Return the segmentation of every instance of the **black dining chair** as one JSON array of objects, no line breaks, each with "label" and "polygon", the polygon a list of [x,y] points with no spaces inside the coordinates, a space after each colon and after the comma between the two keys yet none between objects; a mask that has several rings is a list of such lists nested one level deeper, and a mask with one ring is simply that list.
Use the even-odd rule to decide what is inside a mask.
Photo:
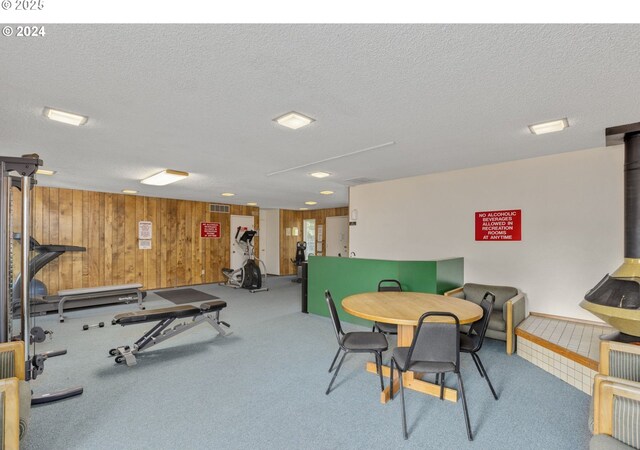
[{"label": "black dining chair", "polygon": [[375,357],[377,371],[380,378],[381,390],[384,390],[384,385],[382,373],[382,352],[388,350],[388,343],[384,334],[373,332],[354,332],[344,333],[342,329],[335,305],[330,292],[326,289],[325,296],[339,347],[330,367],[329,372],[330,374],[341,351],[345,352],[344,353],[336,369],[326,392],[327,396],[328,395],[345,358],[347,353],[373,353]]},{"label": "black dining chair", "polygon": [[[377,288],[378,292],[402,292],[401,284],[398,280],[392,279],[382,279],[378,284]],[[386,335],[397,335],[397,325],[381,322],[374,322],[373,326],[372,331],[377,331],[382,333]]]},{"label": "black dining chair", "polygon": [[[458,380],[458,385],[461,395],[468,439],[473,441],[463,383],[460,372],[460,343],[459,320],[454,314],[447,312],[427,312],[421,316],[418,322],[412,342],[410,347],[398,347],[393,350],[391,361],[390,386],[391,399],[395,398],[393,394],[394,370],[398,369],[399,373],[400,390],[402,403],[402,422],[404,439],[408,439],[404,394],[403,373],[410,370],[418,372],[439,374],[441,383],[440,399],[443,399],[444,387],[444,374],[450,372],[456,373]],[[425,321],[429,317],[436,318],[447,317],[453,319],[453,322],[439,322]]]},{"label": "black dining chair", "polygon": [[471,354],[473,360],[482,378],[485,378],[495,399],[498,400],[498,397],[492,385],[478,353],[482,347],[483,343],[495,302],[495,295],[491,292],[487,290],[482,299],[480,305],[483,310],[483,317],[472,324],[467,333],[462,333],[460,337],[460,352]]}]

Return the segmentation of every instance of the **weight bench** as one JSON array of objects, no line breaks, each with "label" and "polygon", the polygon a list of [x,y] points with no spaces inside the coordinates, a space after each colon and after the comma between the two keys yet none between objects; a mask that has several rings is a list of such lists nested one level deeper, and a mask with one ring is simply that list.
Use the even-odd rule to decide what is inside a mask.
[{"label": "weight bench", "polygon": [[[202,323],[208,323],[224,337],[233,333],[225,330],[220,326],[231,327],[228,323],[220,320],[220,311],[227,306],[226,302],[218,300],[201,303],[200,306],[185,305],[142,311],[128,312],[116,315],[112,321],[112,325],[119,324],[124,326],[150,322],[158,322],[131,346],[123,346],[111,349],[108,355],[115,356],[116,364],[126,363],[128,367],[136,364],[135,354],[162,342]],[[191,318],[191,322],[184,322],[168,328],[176,319]]]},{"label": "weight bench", "polygon": [[135,300],[141,310],[145,310],[142,304],[143,298],[143,294],[141,290],[142,284],[128,284],[124,285],[101,286],[97,287],[73,289],[58,291],[59,300],[58,307],[59,321],[64,323],[64,306],[66,301],[74,301],[96,299],[108,297],[114,297],[119,296],[118,301],[128,303]]}]

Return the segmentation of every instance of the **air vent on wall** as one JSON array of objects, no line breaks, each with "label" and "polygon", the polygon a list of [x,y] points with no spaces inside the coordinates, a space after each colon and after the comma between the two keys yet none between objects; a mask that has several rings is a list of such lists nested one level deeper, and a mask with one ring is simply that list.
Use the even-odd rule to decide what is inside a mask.
[{"label": "air vent on wall", "polygon": [[371,183],[379,181],[374,179],[363,177],[358,177],[360,178],[355,178],[343,181],[347,185],[358,185]]},{"label": "air vent on wall", "polygon": [[229,205],[215,204],[209,204],[209,212],[220,213],[229,213],[230,211],[230,207]]}]

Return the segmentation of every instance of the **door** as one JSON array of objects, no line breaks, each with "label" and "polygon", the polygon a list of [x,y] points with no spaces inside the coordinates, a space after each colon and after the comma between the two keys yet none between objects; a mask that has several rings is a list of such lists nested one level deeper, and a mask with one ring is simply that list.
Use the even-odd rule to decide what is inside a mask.
[{"label": "door", "polygon": [[239,238],[242,234],[244,229],[253,230],[254,228],[254,216],[247,216],[231,215],[230,222],[230,267],[235,270],[241,267],[247,255],[245,255],[242,249],[235,240],[237,228],[240,226],[242,228],[238,237]]},{"label": "door", "polygon": [[279,220],[280,210],[276,209],[260,209],[260,224],[259,232],[260,240],[260,250],[261,260],[265,265],[267,274],[280,275],[280,231]]},{"label": "door", "polygon": [[325,238],[326,244],[325,256],[337,256],[348,257],[348,243],[349,223],[348,216],[338,216],[334,217],[326,217],[326,234]]},{"label": "door", "polygon": [[303,241],[306,241],[305,259],[308,259],[308,256],[312,254],[315,255],[316,253],[315,247],[316,241],[315,229],[316,223],[316,219],[304,219],[303,222]]}]

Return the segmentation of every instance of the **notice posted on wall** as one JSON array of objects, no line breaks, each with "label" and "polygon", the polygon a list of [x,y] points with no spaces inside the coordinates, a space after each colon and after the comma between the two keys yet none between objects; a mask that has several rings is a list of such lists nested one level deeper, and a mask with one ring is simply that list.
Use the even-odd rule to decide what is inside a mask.
[{"label": "notice posted on wall", "polygon": [[200,238],[221,238],[221,228],[220,223],[216,222],[200,222]]},{"label": "notice posted on wall", "polygon": [[152,249],[152,241],[149,239],[140,239],[139,241],[138,239],[139,249],[142,250],[148,250]]},{"label": "notice posted on wall", "polygon": [[516,210],[483,211],[475,213],[475,241],[521,241],[521,210]]},{"label": "notice posted on wall", "polygon": [[139,221],[138,226],[138,239],[147,240],[153,239],[152,238],[152,222],[148,221]]}]

